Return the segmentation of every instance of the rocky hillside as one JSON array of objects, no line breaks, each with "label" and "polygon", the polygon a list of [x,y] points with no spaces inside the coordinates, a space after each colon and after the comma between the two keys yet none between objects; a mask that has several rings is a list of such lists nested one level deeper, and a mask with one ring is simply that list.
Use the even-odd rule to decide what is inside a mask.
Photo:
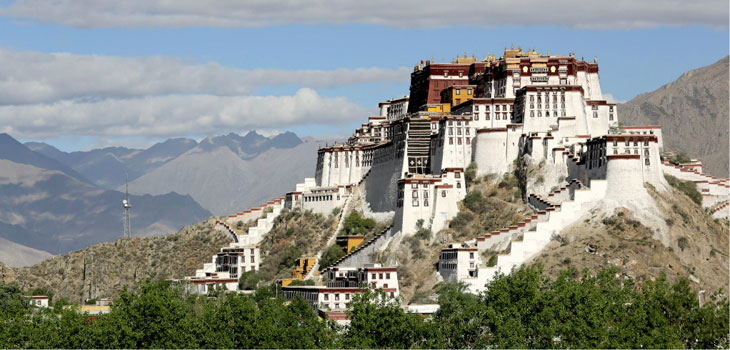
[{"label": "rocky hillside", "polygon": [[113,243],[101,243],[67,254],[54,257],[32,266],[21,268],[13,268],[0,264],[0,280],[7,282],[15,281],[24,289],[47,288],[54,292],[56,297],[64,297],[73,302],[81,302],[86,298],[114,297],[125,288],[134,288],[137,283],[148,278],[157,279],[176,279],[192,274],[224,246],[230,243],[230,238],[222,233],[213,229],[214,218],[185,227],[177,233],[162,237],[120,239]]},{"label": "rocky hillside", "polygon": [[596,271],[605,266],[614,266],[619,268],[623,277],[632,279],[638,283],[666,274],[669,281],[675,282],[681,278],[689,278],[694,290],[706,290],[708,295],[722,287],[727,295],[729,282],[728,275],[728,230],[727,221],[714,219],[688,197],[674,188],[670,193],[660,193],[650,188],[649,192],[658,206],[669,229],[668,236],[669,246],[664,245],[656,238],[656,233],[633,214],[621,207],[608,216],[598,214],[573,225],[562,231],[559,237],[534,259],[533,263],[543,265],[547,272],[553,276],[570,265],[579,271],[585,268]]},{"label": "rocky hillside", "polygon": [[729,120],[728,116],[729,102],[728,82],[730,77],[728,67],[728,56],[711,65],[689,71],[674,81],[663,86],[655,91],[639,95],[619,108],[621,119],[627,125],[662,125],[665,149],[671,151],[683,152],[692,157],[702,158],[704,162],[704,171],[718,177],[728,177],[729,161]]}]

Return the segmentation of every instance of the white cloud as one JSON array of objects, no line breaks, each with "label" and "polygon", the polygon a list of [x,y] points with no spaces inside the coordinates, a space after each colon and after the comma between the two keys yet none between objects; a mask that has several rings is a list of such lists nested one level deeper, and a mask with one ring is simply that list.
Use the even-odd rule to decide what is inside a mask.
[{"label": "white cloud", "polygon": [[245,70],[223,66],[217,63],[187,64],[175,58],[166,56],[144,57],[122,57],[72,54],[66,53],[46,53],[0,49],[0,105],[19,104],[48,103],[66,99],[76,99],[95,100],[107,98],[128,98],[172,94],[204,94],[220,96],[236,96],[253,94],[260,86],[293,85],[318,89],[377,82],[394,81],[406,84],[409,78],[410,69],[403,67],[398,69],[370,68],[323,70],[297,70],[263,69]]},{"label": "white cloud", "polygon": [[604,92],[602,95],[605,100],[610,103],[625,103],[628,101],[623,100],[619,100],[615,98],[613,94]]},{"label": "white cloud", "polygon": [[728,28],[728,0],[624,0],[602,1],[571,0],[557,1],[531,0],[514,1],[502,0],[466,0],[460,1],[418,0],[389,1],[385,0],[328,0],[306,1],[272,0],[214,0],[210,1],[188,0],[114,0],[17,0],[0,10],[0,15],[30,19],[77,27],[255,27],[294,24],[345,24],[350,23],[382,25],[392,27],[414,27],[427,28],[459,25],[489,27],[504,25],[551,25],[584,28],[622,29],[668,26],[696,25]]},{"label": "white cloud", "polygon": [[46,104],[0,106],[0,132],[7,132],[15,137],[31,139],[53,138],[62,135],[74,135],[120,137],[130,137],[135,136],[164,138],[185,135],[203,135],[218,134],[235,130],[269,128],[287,128],[304,125],[327,124],[339,125],[362,119],[369,111],[341,97],[330,98],[321,96],[310,88],[301,88],[292,96],[235,96],[189,95],[151,96],[136,98],[87,101],[64,100]]}]

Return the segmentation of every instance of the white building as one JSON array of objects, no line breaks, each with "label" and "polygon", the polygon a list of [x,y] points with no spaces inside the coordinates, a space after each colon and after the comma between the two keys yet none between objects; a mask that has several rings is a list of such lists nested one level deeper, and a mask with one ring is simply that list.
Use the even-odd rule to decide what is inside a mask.
[{"label": "white building", "polygon": [[33,306],[38,307],[42,307],[46,308],[49,307],[49,297],[47,296],[31,296],[30,299],[30,304]]},{"label": "white building", "polygon": [[328,268],[325,273],[327,278],[326,286],[290,286],[282,287],[282,295],[289,300],[299,296],[309,302],[313,309],[336,311],[348,309],[354,296],[361,293],[368,287],[381,291],[389,298],[396,298],[400,295],[399,291],[397,271],[396,267],[383,267],[378,264],[367,264],[363,267],[342,267]]}]

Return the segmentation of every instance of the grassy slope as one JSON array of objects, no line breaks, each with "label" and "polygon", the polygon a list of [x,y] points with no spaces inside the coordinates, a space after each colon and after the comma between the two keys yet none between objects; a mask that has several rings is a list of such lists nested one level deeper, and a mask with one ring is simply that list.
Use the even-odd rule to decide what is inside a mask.
[{"label": "grassy slope", "polygon": [[436,269],[440,250],[448,243],[465,241],[500,228],[507,226],[523,219],[530,210],[522,200],[516,187],[516,180],[511,177],[501,179],[490,177],[469,186],[469,191],[478,191],[482,193],[481,205],[473,207],[477,210],[470,210],[460,203],[460,215],[468,214],[455,225],[452,219],[452,226],[435,233],[431,239],[426,239],[415,236],[405,238],[398,242],[395,249],[390,249],[377,257],[378,261],[385,263],[398,261],[399,282],[405,302],[424,303],[435,302],[434,287],[439,280],[438,274]]},{"label": "grassy slope", "polygon": [[101,243],[76,251],[49,259],[30,267],[12,268],[0,265],[0,278],[5,282],[15,281],[24,289],[47,288],[53,291],[56,297],[64,297],[73,302],[81,302],[86,298],[113,297],[126,287],[132,288],[139,282],[149,278],[157,279],[180,278],[191,275],[224,246],[230,243],[230,238],[212,228],[215,219],[208,220],[185,227],[177,233],[163,237],[120,239],[113,243]]}]

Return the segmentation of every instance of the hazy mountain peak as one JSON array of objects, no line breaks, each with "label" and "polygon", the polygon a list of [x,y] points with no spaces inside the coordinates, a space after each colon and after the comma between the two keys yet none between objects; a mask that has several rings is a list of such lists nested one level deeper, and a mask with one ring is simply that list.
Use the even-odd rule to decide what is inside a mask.
[{"label": "hazy mountain peak", "polygon": [[666,84],[655,91],[641,94],[619,107],[620,118],[628,125],[661,125],[665,150],[683,152],[690,156],[703,159],[703,168],[707,173],[721,177],[728,177],[728,155],[729,123],[727,113],[729,107],[728,96],[728,80],[730,76],[728,68],[729,57],[727,56],[713,64],[686,72],[676,80]]},{"label": "hazy mountain peak", "polygon": [[35,152],[15,139],[7,133],[2,133],[0,136],[0,159],[4,159],[12,161],[16,163],[32,165],[44,169],[60,171],[72,177],[84,182],[89,182],[86,178],[71,168],[65,165],[60,162],[40,153]]}]

